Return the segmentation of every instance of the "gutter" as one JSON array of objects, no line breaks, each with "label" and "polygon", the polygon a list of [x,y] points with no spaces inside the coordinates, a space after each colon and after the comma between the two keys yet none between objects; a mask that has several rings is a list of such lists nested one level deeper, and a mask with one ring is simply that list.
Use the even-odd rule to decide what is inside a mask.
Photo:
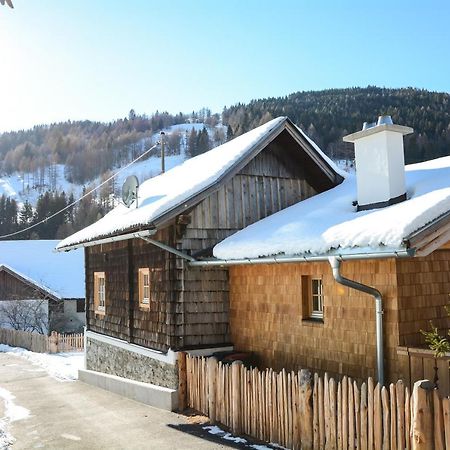
[{"label": "gutter", "polygon": [[155,228],[150,230],[145,230],[126,234],[100,239],[95,240],[57,248],[53,251],[60,252],[67,252],[76,249],[80,248],[87,247],[121,241],[136,238],[141,238],[154,235],[157,231]]},{"label": "gutter", "polygon": [[308,256],[278,256],[255,258],[249,258],[229,260],[214,259],[208,260],[198,260],[189,262],[189,266],[194,267],[199,267],[218,266],[222,267],[234,265],[267,264],[288,263],[311,262],[328,262],[330,257],[335,257],[341,260],[354,260],[377,259],[392,258],[413,257],[415,252],[413,248],[406,250],[402,250],[386,252],[344,254]]},{"label": "gutter", "polygon": [[377,289],[349,279],[342,276],[340,272],[341,263],[341,259],[337,257],[330,257],[329,260],[334,278],[339,284],[346,286],[373,296],[375,300],[376,324],[376,341],[377,363],[377,374],[378,382],[382,387],[384,384],[384,361],[383,338],[383,302],[381,293]]}]

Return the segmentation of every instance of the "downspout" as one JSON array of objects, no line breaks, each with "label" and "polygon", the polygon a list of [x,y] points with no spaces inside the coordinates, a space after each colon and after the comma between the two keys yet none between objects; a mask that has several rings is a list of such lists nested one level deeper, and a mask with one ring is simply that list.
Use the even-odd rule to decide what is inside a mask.
[{"label": "downspout", "polygon": [[383,339],[383,312],[382,295],[377,289],[343,277],[340,272],[340,268],[341,260],[337,257],[330,257],[329,260],[332,270],[334,278],[338,283],[351,288],[368,294],[373,296],[375,300],[376,320],[376,334],[377,368],[377,376],[379,384],[383,387],[384,383],[384,362]]}]

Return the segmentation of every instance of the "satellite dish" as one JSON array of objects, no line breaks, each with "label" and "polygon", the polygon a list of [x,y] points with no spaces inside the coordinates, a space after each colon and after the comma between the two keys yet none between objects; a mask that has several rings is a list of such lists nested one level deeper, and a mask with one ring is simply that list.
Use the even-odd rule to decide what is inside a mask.
[{"label": "satellite dish", "polygon": [[137,206],[137,196],[139,184],[138,178],[134,175],[132,175],[127,177],[122,187],[122,199],[124,203],[127,207],[130,207],[132,203],[136,200],[136,208]]}]

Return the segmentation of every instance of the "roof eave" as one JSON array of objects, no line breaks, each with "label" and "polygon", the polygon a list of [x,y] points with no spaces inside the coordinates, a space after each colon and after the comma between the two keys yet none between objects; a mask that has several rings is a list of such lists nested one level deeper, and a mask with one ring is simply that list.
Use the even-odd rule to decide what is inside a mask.
[{"label": "roof eave", "polygon": [[120,234],[114,234],[90,240],[81,241],[77,243],[56,248],[55,251],[58,252],[66,252],[80,248],[88,247],[98,245],[138,238],[150,236],[155,234],[157,230],[149,225],[149,229],[137,228],[135,227],[128,230],[122,230]]},{"label": "roof eave", "polygon": [[415,231],[405,238],[404,242],[407,248],[415,249],[416,256],[426,256],[450,241],[450,211],[447,212]]}]

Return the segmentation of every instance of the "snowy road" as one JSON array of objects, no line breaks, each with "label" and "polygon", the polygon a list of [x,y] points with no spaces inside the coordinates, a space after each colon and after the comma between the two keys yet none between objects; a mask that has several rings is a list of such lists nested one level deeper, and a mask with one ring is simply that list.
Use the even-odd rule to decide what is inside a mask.
[{"label": "snowy road", "polygon": [[30,449],[34,448],[57,449],[154,449],[210,450],[229,448],[229,445],[209,441],[180,431],[187,422],[184,417],[144,405],[76,381],[60,381],[49,375],[45,369],[25,358],[11,353],[0,353],[0,418],[0,439],[4,439],[0,449],[8,448],[8,439],[14,439],[12,449]]}]

